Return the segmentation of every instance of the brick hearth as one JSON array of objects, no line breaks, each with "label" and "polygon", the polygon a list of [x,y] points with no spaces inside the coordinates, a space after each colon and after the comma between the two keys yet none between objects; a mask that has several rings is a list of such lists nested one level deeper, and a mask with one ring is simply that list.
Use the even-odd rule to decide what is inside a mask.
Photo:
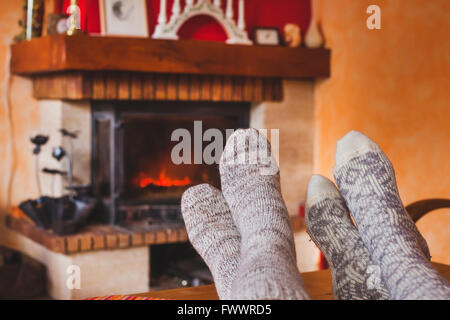
[{"label": "brick hearth", "polygon": [[8,227],[41,245],[51,251],[56,253],[69,254],[101,250],[107,250],[122,249],[162,244],[186,242],[188,240],[186,231],[183,225],[174,223],[173,224],[165,223],[154,227],[150,225],[146,226],[125,227],[114,225],[90,225],[82,229],[77,234],[65,236],[59,236],[55,234],[50,230],[46,230],[36,226],[32,223],[23,218],[16,218],[8,215],[6,223]]}]

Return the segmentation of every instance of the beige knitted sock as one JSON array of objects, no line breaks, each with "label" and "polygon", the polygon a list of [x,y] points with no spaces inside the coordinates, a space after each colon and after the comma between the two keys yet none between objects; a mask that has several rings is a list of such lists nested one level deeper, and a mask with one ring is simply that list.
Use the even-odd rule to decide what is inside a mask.
[{"label": "beige knitted sock", "polygon": [[371,256],[371,260],[381,268],[381,276],[385,283],[392,299],[450,299],[450,287],[448,283],[432,266],[428,260],[428,255],[423,253],[423,248],[426,244],[404,207],[399,196],[393,167],[387,157],[375,143],[361,133],[352,131],[338,142],[334,172],[335,179],[342,195],[355,220],[362,239]]},{"label": "beige knitted sock", "polygon": [[278,171],[264,170],[275,165],[275,160],[267,153],[269,144],[266,138],[255,129],[237,130],[229,139],[221,158],[220,170],[223,194],[229,206],[236,225],[241,235],[241,257],[239,267],[232,287],[231,298],[236,299],[308,299],[297,267],[294,240],[289,217],[280,190],[280,179]]},{"label": "beige knitted sock", "polygon": [[232,218],[231,213],[220,190],[217,189],[207,184],[203,184],[190,188],[183,193],[181,204],[182,212],[189,238],[193,246],[204,260],[208,266],[213,276],[218,294],[221,299],[230,299],[230,294],[232,283],[235,277],[240,255],[240,236]]},{"label": "beige knitted sock", "polygon": [[310,180],[307,191],[306,210],[306,229],[311,238],[324,254],[330,264],[333,282],[333,294],[336,299],[355,300],[384,300],[389,299],[389,294],[384,283],[380,278],[379,267],[371,261],[369,253],[365,246],[357,229],[352,222],[344,200],[332,182],[323,176],[313,175]]}]

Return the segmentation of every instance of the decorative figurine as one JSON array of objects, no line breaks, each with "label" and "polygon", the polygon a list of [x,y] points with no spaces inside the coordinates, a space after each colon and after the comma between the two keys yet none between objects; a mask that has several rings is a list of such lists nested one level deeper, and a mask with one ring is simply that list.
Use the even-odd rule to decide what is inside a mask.
[{"label": "decorative figurine", "polygon": [[[50,137],[40,134],[30,139],[34,146],[33,153],[36,157],[36,177],[39,190],[39,198],[37,199],[24,201],[19,204],[19,208],[38,226],[45,229],[52,229],[56,234],[61,235],[73,234],[78,231],[85,224],[89,217],[96,207],[97,203],[96,198],[91,196],[90,187],[85,185],[81,186],[75,186],[72,184],[73,156],[73,147],[71,147],[72,155],[61,147],[57,147],[52,150],[52,157],[58,161],[66,160],[67,173],[57,169],[45,168],[41,171],[52,176],[59,175],[68,177],[68,194],[61,197],[51,197],[42,195],[41,185],[39,177],[39,163],[38,158],[43,146],[48,142]],[[77,138],[79,132],[71,132],[61,128],[60,132],[64,137],[68,137],[71,141]]]},{"label": "decorative figurine", "polygon": [[289,23],[284,26],[284,40],[287,46],[294,48],[300,46],[302,41],[301,32],[301,31],[300,27],[296,24],[292,23]]},{"label": "decorative figurine", "polygon": [[61,161],[64,157],[66,160],[67,173],[68,181],[69,195],[70,199],[73,199],[73,195],[72,192],[73,188],[72,181],[72,167],[71,165],[72,161],[71,159],[63,147],[55,147],[52,152],[52,157],[58,161]]},{"label": "decorative figurine", "polygon": [[31,141],[34,145],[33,153],[35,156],[36,177],[36,181],[40,197],[42,196],[42,191],[39,173],[39,155],[42,149],[42,146],[46,144],[49,140],[49,136],[39,134],[34,137],[30,138]]},{"label": "decorative figurine", "polygon": [[66,34],[70,36],[80,34],[82,34],[80,23],[81,19],[80,14],[80,9],[78,5],[78,1],[76,0],[71,0],[71,4],[70,5],[67,9],[67,14],[69,14],[69,16],[67,20],[68,25],[68,29],[66,33]]}]

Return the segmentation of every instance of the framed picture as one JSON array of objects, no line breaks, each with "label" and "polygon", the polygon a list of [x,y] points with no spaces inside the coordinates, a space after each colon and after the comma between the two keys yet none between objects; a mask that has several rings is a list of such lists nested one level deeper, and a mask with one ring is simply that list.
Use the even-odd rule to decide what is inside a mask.
[{"label": "framed picture", "polygon": [[260,45],[266,45],[277,46],[282,44],[281,41],[281,37],[280,32],[278,28],[259,27],[255,27],[253,31],[254,40],[255,44]]},{"label": "framed picture", "polygon": [[100,0],[101,34],[106,35],[135,36],[142,37],[149,37],[148,28],[146,4],[146,0]]}]

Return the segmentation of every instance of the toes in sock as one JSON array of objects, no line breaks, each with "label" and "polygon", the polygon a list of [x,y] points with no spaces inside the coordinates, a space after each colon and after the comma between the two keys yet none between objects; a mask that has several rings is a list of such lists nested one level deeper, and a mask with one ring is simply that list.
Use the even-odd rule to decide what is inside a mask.
[{"label": "toes in sock", "polygon": [[221,158],[220,170],[223,193],[232,213],[234,221],[241,234],[241,258],[237,274],[232,287],[232,298],[237,299],[307,299],[308,297],[304,289],[296,263],[296,259],[293,236],[287,211],[281,195],[278,168],[274,160],[271,156],[269,144],[264,135],[254,129],[236,131],[229,139]]},{"label": "toes in sock", "polygon": [[403,206],[398,193],[394,171],[390,161],[377,145],[366,136],[353,130],[338,142],[334,172],[335,179],[342,195],[355,220],[362,239],[371,256],[372,261],[380,267],[382,278],[385,282],[392,299],[450,299],[450,287],[448,283],[431,265],[428,260],[429,256],[425,241],[420,234]]},{"label": "toes in sock", "polygon": [[183,219],[184,219],[189,238],[193,246],[203,259],[208,266],[213,276],[218,294],[221,299],[230,299],[231,288],[236,272],[239,260],[240,250],[240,235],[233,221],[230,211],[222,194],[218,189],[206,184],[202,184],[190,188],[183,194],[181,203]]},{"label": "toes in sock", "polygon": [[314,242],[324,254],[331,267],[333,283],[333,294],[336,299],[347,300],[384,300],[389,298],[389,294],[384,284],[381,280],[378,266],[374,265],[357,229],[352,222],[344,201],[339,192],[331,181],[321,175],[314,175],[310,180],[307,191],[306,210],[306,230]]}]

